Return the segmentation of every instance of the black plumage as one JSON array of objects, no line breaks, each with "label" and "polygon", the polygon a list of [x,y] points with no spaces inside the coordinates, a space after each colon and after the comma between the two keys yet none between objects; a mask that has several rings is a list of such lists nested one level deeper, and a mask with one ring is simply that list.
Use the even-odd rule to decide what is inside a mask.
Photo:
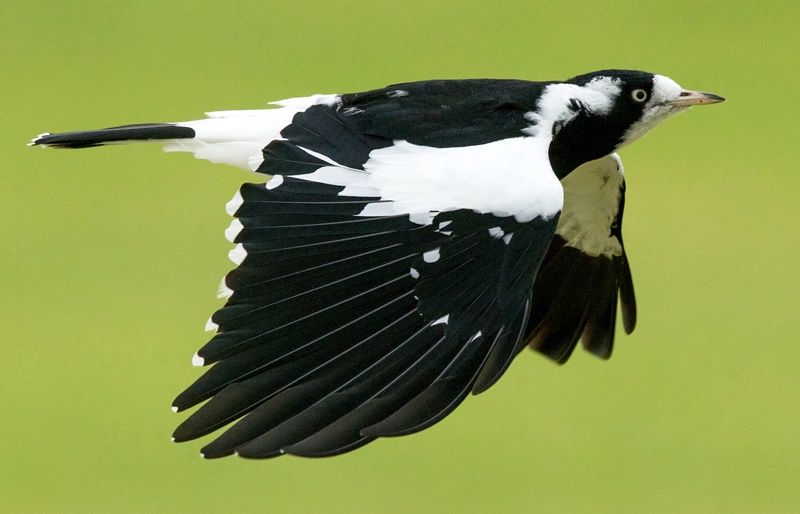
[{"label": "black plumage", "polygon": [[618,256],[589,255],[570,245],[559,235],[554,236],[539,272],[534,288],[535,293],[530,320],[525,337],[531,347],[560,363],[566,362],[580,338],[589,352],[606,359],[610,357],[613,347],[618,299],[621,305],[623,324],[626,333],[632,333],[636,323],[636,305],[630,268],[624,248],[621,229],[624,208],[625,190],[623,181],[617,213],[609,228],[609,235],[619,241],[621,251]]},{"label": "black plumage", "polygon": [[[481,391],[500,377],[516,351],[533,277],[558,219],[525,224],[471,211],[455,211],[439,214],[429,226],[412,223],[407,216],[355,217],[354,200],[340,207],[338,188],[287,177],[291,192],[254,185],[242,186],[243,202],[236,213],[243,226],[236,239],[248,252],[241,265],[225,279],[233,292],[226,305],[212,317],[220,332],[197,354],[208,363],[218,362],[173,402],[180,411],[214,396],[174,432],[176,442],[202,436],[240,417],[253,418],[202,450],[206,457],[229,455],[235,451],[247,456],[274,456],[284,445],[287,451],[345,415],[351,420],[343,434],[314,438],[309,443],[316,453],[330,454],[372,437],[409,433],[427,427],[451,411],[470,391],[482,370]],[[273,201],[302,208],[274,222],[269,212]],[[326,222],[302,207],[325,204],[335,212],[335,222]],[[489,233],[494,226],[514,235],[509,244]],[[428,264],[421,255],[440,247],[440,258]],[[265,434],[260,444],[246,442],[259,429]],[[436,343],[437,358],[420,360]],[[431,322],[449,314],[447,325]],[[442,225],[452,234],[446,235],[435,229]],[[314,192],[302,193],[305,184]]]},{"label": "black plumage", "polygon": [[667,77],[636,71],[604,70],[561,82],[479,79],[411,82],[354,94],[315,96],[278,102],[276,110],[211,112],[207,119],[181,123],[129,125],[96,131],[44,134],[31,144],[75,149],[127,141],[164,141],[166,151],[192,151],[197,157],[244,167],[272,177],[267,183],[244,184],[227,208],[235,220],[226,234],[236,246],[230,256],[238,266],[225,277],[220,293],[228,300],[208,321],[215,334],[195,355],[194,363],[211,367],[172,402],[176,412],[200,405],[174,432],[174,441],[188,441],[226,428],[201,451],[208,459],[235,454],[263,459],[287,453],[315,458],[351,451],[377,438],[414,433],[442,420],[469,395],[490,389],[526,345],[563,364],[580,341],[593,354],[608,359],[613,348],[618,303],[626,333],[635,329],[636,309],[630,269],[620,233],[626,188],[616,149],[687,106],[722,101],[715,95],[685,91]]},{"label": "black plumage", "polygon": [[362,93],[342,95],[341,114],[351,117],[353,126],[359,133],[378,137],[384,140],[404,140],[415,144],[439,147],[456,147],[483,144],[519,135],[530,123],[524,115],[534,109],[536,101],[547,83],[518,80],[473,79],[469,80],[438,80],[398,84]]},{"label": "black plumage", "polygon": [[183,127],[165,123],[148,123],[119,126],[107,128],[94,131],[83,131],[67,132],[56,134],[43,134],[30,144],[51,146],[57,148],[69,148],[74,149],[94,147],[112,143],[131,141],[154,141],[168,139],[192,139],[195,135],[195,131],[188,127]]}]

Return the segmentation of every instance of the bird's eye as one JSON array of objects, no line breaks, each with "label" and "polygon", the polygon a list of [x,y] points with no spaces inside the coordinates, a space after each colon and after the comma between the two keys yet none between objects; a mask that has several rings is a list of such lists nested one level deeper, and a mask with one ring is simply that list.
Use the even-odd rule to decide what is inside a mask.
[{"label": "bird's eye", "polygon": [[648,96],[646,91],[642,89],[636,89],[632,91],[631,96],[634,101],[642,103],[642,102],[646,101]]}]

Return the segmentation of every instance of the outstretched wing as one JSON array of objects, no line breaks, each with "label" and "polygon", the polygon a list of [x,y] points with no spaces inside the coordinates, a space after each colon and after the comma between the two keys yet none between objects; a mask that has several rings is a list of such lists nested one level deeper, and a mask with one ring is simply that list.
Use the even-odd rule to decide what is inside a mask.
[{"label": "outstretched wing", "polygon": [[566,362],[580,339],[586,350],[603,358],[609,358],[612,352],[616,320],[618,298],[621,307],[623,326],[627,334],[633,332],[636,321],[636,306],[631,273],[623,242],[621,230],[625,197],[625,182],[621,160],[616,153],[584,164],[561,181],[564,187],[564,207],[555,236],[537,276],[531,318],[526,335],[530,346],[560,363]]},{"label": "outstretched wing", "polygon": [[[175,430],[175,441],[194,439],[235,423],[201,451],[208,458],[236,453],[246,457],[270,457],[286,453],[309,456],[325,456],[349,451],[379,437],[412,433],[434,424],[454,409],[469,392],[482,392],[497,380],[523,346],[536,273],[555,232],[563,198],[562,188],[549,166],[546,143],[521,135],[513,122],[496,129],[490,140],[478,140],[466,114],[443,98],[424,97],[431,110],[426,117],[415,92],[397,87],[364,95],[344,96],[338,104],[313,106],[297,114],[278,139],[265,147],[258,171],[274,177],[265,184],[245,184],[227,207],[235,219],[227,234],[236,245],[230,256],[239,266],[223,280],[228,301],[210,320],[217,333],[197,354],[196,362],[213,366],[173,402],[177,411],[208,401]],[[525,106],[515,110],[503,99],[499,100],[506,117],[524,123]],[[489,112],[498,107],[487,100],[481,108]],[[388,125],[381,116],[407,121]]]}]

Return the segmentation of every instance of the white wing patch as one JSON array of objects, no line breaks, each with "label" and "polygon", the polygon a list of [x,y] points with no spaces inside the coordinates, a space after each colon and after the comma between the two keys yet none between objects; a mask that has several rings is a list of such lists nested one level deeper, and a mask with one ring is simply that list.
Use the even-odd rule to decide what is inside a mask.
[{"label": "white wing patch", "polygon": [[566,241],[568,246],[572,246],[593,257],[604,255],[609,257],[622,255],[622,247],[620,241],[610,233],[610,227],[618,212],[624,174],[621,161],[615,153],[600,159],[583,164],[562,180],[564,191],[564,208],[557,227],[556,233]]},{"label": "white wing patch", "polygon": [[339,194],[347,196],[374,196],[380,198],[380,202],[369,204],[360,215],[420,214],[428,213],[427,217],[415,217],[414,222],[429,223],[436,213],[464,208],[500,216],[514,216],[519,222],[526,222],[540,216],[548,219],[559,212],[563,203],[563,190],[551,168],[547,154],[550,138],[517,137],[476,146],[443,148],[416,145],[398,140],[393,146],[372,151],[363,171],[347,170],[336,175],[326,167],[314,173],[298,177],[347,187]]},{"label": "white wing patch", "polygon": [[563,203],[562,187],[552,170],[547,154],[550,138],[517,137],[476,146],[440,148],[416,145],[398,140],[393,146],[372,151],[362,170],[336,166],[324,166],[312,173],[293,176],[296,178],[345,187],[340,196],[358,196],[375,197],[377,201],[366,205],[360,216],[388,216],[400,214],[412,214],[412,221],[422,224],[429,223],[437,213],[465,208],[502,217],[513,216],[520,222],[526,222],[538,217],[549,219],[560,211]]},{"label": "white wing patch", "polygon": [[549,138],[518,137],[470,147],[438,148],[419,146],[401,140],[391,147],[373,151],[364,167],[370,175],[363,185],[376,189],[383,200],[391,200],[398,213],[437,212],[466,208],[482,213],[492,213],[498,216],[514,216],[520,223],[539,217],[550,218],[560,211],[563,201],[562,188],[551,168],[547,154]]}]

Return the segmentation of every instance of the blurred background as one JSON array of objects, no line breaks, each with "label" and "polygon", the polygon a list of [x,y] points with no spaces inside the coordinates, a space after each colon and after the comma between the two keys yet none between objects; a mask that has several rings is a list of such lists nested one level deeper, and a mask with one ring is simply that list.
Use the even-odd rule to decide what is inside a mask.
[{"label": "blurred background", "polygon": [[[151,1],[126,2],[5,0],[0,7],[0,138],[2,166],[0,213],[1,353],[0,512],[640,512],[797,512],[800,507],[800,344],[796,338],[800,296],[800,178],[798,2],[615,2],[322,1],[271,2]],[[443,423],[412,437],[383,440],[336,459],[202,460],[197,453],[204,441],[171,444],[172,429],[186,416],[170,413],[171,399],[200,374],[189,358],[207,340],[202,325],[220,302],[214,298],[218,280],[229,268],[224,205],[242,182],[260,178],[146,145],[64,152],[24,147],[35,134],[140,122],[194,119],[211,110],[263,107],[270,100],[315,93],[356,91],[416,79],[477,77],[559,79],[610,66],[665,73],[687,87],[722,94],[729,102],[680,115],[622,153],[629,181],[624,230],[640,305],[639,325],[632,337],[619,334],[614,358],[605,363],[579,350],[563,368],[526,351],[491,391],[470,399]]]}]

